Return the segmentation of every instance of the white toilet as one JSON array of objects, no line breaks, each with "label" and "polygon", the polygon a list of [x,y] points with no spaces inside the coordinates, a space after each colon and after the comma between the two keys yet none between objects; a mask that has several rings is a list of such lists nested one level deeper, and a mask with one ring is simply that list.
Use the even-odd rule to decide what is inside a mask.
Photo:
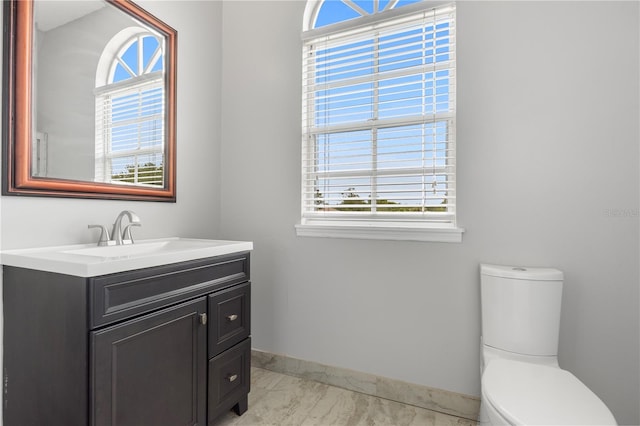
[{"label": "white toilet", "polygon": [[559,367],[557,357],[563,276],[562,272],[556,269],[508,267],[482,264],[481,269],[482,336],[481,347],[481,380],[482,388],[480,418],[480,425],[617,425],[615,418],[605,404],[576,377]]}]

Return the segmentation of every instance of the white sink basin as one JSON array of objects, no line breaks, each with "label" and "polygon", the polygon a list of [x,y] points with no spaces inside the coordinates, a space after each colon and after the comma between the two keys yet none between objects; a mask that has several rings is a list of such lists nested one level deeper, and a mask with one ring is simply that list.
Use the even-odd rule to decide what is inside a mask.
[{"label": "white sink basin", "polygon": [[253,250],[253,242],[178,238],[167,238],[152,240],[142,240],[130,245],[111,246],[79,245],[1,251],[1,258],[2,264],[7,265],[85,277],[90,277],[167,264],[234,253]]},{"label": "white sink basin", "polygon": [[166,253],[187,250],[203,249],[227,245],[234,242],[229,241],[211,240],[185,239],[176,239],[178,238],[156,241],[144,241],[128,245],[104,246],[95,246],[63,250],[62,252],[68,254],[114,259],[125,257],[143,256],[153,254]]}]

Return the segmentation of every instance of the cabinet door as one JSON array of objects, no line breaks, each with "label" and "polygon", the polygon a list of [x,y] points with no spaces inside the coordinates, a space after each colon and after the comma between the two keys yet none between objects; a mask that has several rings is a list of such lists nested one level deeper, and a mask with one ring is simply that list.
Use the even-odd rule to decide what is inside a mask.
[{"label": "cabinet door", "polygon": [[91,333],[92,371],[92,425],[97,426],[183,426],[204,425],[206,416],[206,326],[200,315],[206,313],[206,298],[202,298],[169,308]]}]

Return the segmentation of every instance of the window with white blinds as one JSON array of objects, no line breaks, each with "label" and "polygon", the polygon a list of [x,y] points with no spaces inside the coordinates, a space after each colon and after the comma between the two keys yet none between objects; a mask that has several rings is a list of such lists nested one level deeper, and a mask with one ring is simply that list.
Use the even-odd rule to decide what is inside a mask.
[{"label": "window with white blinds", "polygon": [[111,62],[106,85],[96,88],[96,164],[95,170],[96,180],[106,182],[164,187],[164,117],[165,93],[163,69],[163,48],[161,40],[150,33],[143,32],[135,35],[125,42]]},{"label": "window with white blinds", "polygon": [[386,12],[379,13],[379,18],[366,25],[358,25],[358,19],[350,20],[352,24],[333,33],[327,26],[321,35],[314,37],[312,29],[305,34],[303,66],[303,108],[302,219],[300,229],[316,226],[389,227],[456,228],[455,153],[455,76],[455,5],[445,5],[382,19]]}]

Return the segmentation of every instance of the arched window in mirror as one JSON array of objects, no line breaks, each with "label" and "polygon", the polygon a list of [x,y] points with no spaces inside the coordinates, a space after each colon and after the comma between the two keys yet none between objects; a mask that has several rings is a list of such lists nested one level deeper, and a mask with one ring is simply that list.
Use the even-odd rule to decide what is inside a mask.
[{"label": "arched window in mirror", "polygon": [[95,181],[114,183],[146,185],[161,187],[164,185],[164,113],[165,98],[164,75],[164,47],[161,38],[142,28],[128,28],[116,35],[105,48],[99,63],[96,78],[96,154]]}]

